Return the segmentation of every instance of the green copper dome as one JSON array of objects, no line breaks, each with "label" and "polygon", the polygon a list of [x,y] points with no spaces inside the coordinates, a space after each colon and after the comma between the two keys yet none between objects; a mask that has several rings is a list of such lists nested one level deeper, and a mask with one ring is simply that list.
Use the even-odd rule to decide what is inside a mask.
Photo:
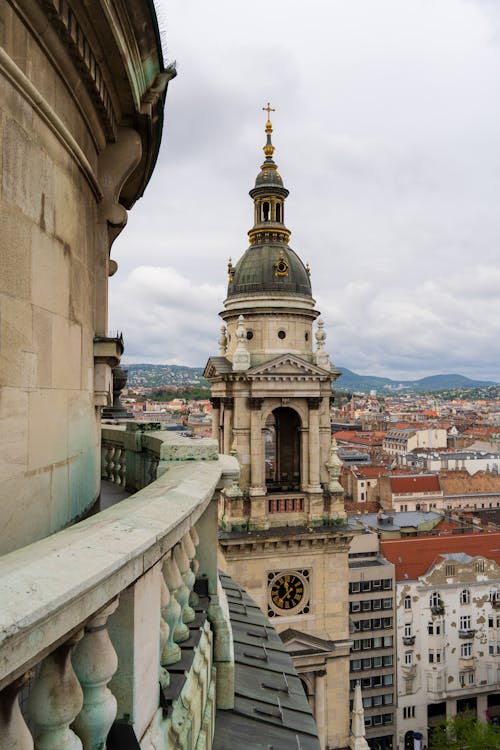
[{"label": "green copper dome", "polygon": [[240,295],[265,293],[278,294],[296,294],[303,296],[312,297],[312,293],[309,274],[298,255],[290,247],[283,245],[263,244],[250,246],[231,272],[228,288],[228,298]]}]

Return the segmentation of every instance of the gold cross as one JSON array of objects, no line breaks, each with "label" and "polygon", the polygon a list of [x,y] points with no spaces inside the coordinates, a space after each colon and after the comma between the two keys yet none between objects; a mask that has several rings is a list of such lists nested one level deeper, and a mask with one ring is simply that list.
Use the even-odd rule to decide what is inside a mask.
[{"label": "gold cross", "polygon": [[262,108],[263,111],[267,111],[268,115],[268,119],[270,119],[270,112],[273,111],[273,112],[276,111],[276,110],[270,107],[270,103],[268,101],[267,106],[267,107]]}]

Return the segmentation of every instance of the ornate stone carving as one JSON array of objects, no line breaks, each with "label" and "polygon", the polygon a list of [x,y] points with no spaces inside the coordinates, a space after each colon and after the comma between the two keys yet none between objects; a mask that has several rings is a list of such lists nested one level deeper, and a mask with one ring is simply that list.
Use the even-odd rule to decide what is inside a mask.
[{"label": "ornate stone carving", "polygon": [[189,592],[181,576],[179,569],[172,553],[167,556],[164,565],[164,570],[165,580],[171,595],[171,600],[175,600],[179,606],[176,610],[176,618],[172,625],[173,637],[176,643],[183,642],[189,638],[189,630],[187,626],[183,621],[183,610],[189,599]]},{"label": "ornate stone carving", "polygon": [[315,360],[317,365],[329,370],[331,365],[329,356],[325,349],[326,335],[324,328],[324,322],[320,317],[317,322],[317,329],[315,335],[317,345],[317,349],[315,355]]}]

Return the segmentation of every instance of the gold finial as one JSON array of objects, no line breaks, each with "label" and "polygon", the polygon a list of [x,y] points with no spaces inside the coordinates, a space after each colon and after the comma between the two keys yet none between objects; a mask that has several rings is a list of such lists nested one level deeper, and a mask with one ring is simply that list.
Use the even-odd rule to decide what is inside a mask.
[{"label": "gold finial", "polygon": [[306,264],[305,269],[308,275],[310,275],[310,269],[309,262],[306,262]]},{"label": "gold finial", "polygon": [[232,264],[232,259],[233,258],[229,257],[228,264],[228,272],[229,282],[232,282],[234,278],[234,270],[235,270]]},{"label": "gold finial", "polygon": [[263,148],[266,158],[272,158],[275,149],[271,142],[271,135],[273,131],[272,124],[270,120],[270,112],[274,112],[276,110],[270,107],[270,103],[268,101],[267,107],[263,107],[262,110],[267,112],[267,119],[266,123],[265,130],[267,136],[267,140],[266,144]]}]

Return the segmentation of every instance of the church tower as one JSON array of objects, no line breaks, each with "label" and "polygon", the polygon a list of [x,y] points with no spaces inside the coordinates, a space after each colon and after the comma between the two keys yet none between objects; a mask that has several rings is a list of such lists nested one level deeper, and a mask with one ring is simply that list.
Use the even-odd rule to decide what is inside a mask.
[{"label": "church tower", "polygon": [[218,440],[220,452],[237,456],[241,469],[240,481],[221,493],[219,509],[221,566],[243,585],[270,618],[289,649],[313,706],[324,748],[342,748],[349,743],[349,656],[347,551],[353,532],[347,525],[339,476],[341,467],[335,443],[331,439],[329,403],[332,382],[339,376],[325,349],[326,334],[312,295],[309,268],[289,245],[291,232],[285,225],[285,203],[288,193],[273,157],[271,107],[267,107],[265,158],[250,194],[254,204],[254,224],[248,233],[250,245],[236,265],[228,263],[228,291],[221,317],[224,322],[219,340],[219,355],[210,358],[204,372],[212,387],[213,437]]}]

